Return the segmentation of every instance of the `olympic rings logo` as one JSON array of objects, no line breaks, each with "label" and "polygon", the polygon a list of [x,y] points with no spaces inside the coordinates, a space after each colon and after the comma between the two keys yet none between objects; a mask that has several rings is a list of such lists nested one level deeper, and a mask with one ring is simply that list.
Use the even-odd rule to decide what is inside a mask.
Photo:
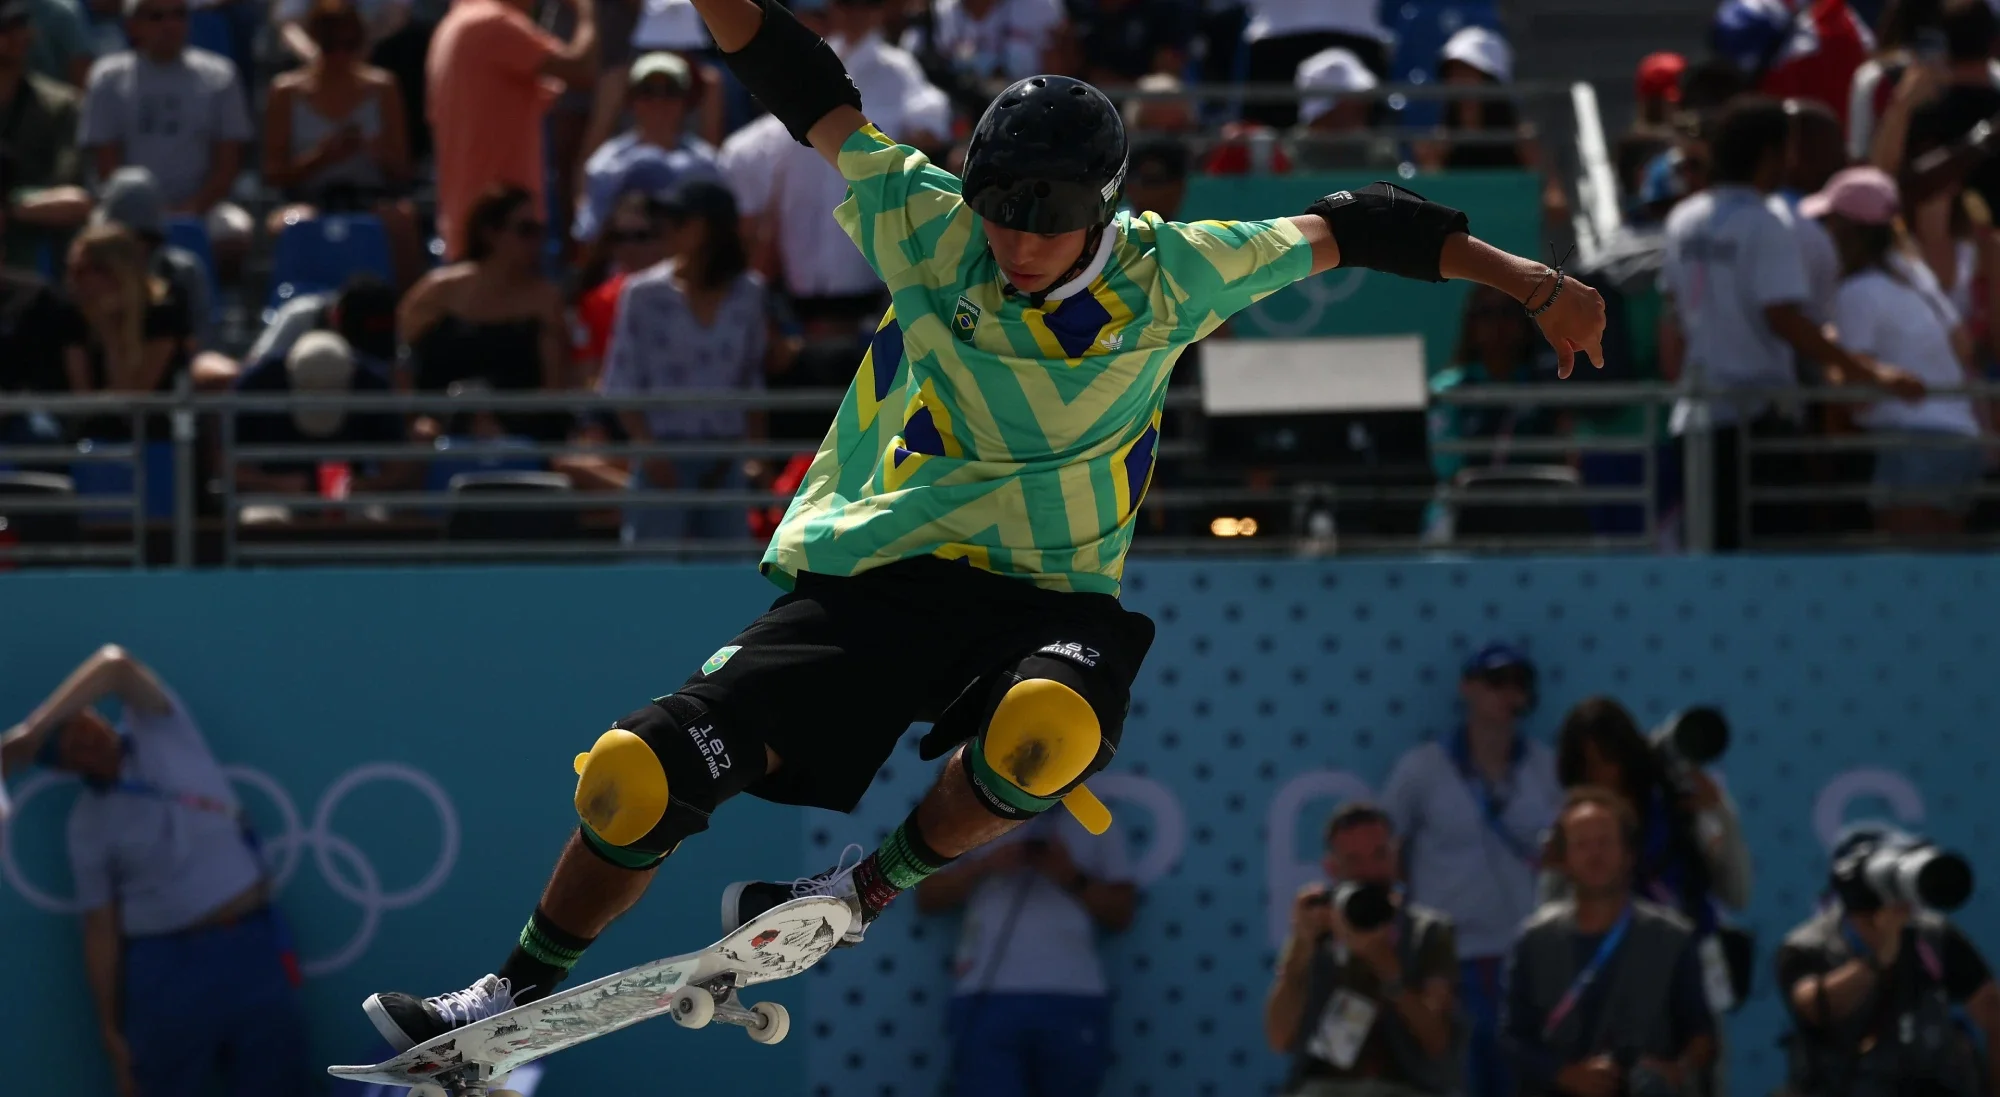
[{"label": "olympic rings logo", "polygon": [[[320,875],[330,889],[360,910],[360,921],[345,943],[327,955],[300,959],[303,973],[314,976],[340,971],[366,954],[385,912],[413,907],[436,893],[449,877],[459,854],[462,830],[454,805],[445,790],[425,772],[400,763],[376,762],[347,771],[322,793],[307,827],[286,788],[268,774],[244,765],[223,766],[224,773],[238,786],[257,792],[275,808],[280,821],[277,833],[259,833],[261,851],[276,894],[282,894],[308,850]],[[433,864],[415,884],[387,891],[373,863],[353,841],[331,829],[334,815],[347,796],[366,784],[383,781],[408,785],[429,803],[440,825],[440,847]],[[16,827],[0,824],[0,877],[30,905],[53,914],[77,914],[81,909],[74,897],[62,898],[31,883],[20,869],[13,850]],[[75,780],[68,775],[40,772],[21,783],[14,795],[15,818],[20,818],[34,795]]]}]

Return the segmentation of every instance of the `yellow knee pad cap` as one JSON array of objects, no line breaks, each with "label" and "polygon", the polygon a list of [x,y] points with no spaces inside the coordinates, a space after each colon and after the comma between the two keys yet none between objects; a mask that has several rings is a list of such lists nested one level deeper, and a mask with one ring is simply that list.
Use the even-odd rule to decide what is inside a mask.
[{"label": "yellow knee pad cap", "polygon": [[579,778],[574,805],[586,826],[605,841],[617,846],[629,846],[641,840],[663,820],[669,803],[668,780],[657,753],[644,739],[630,731],[615,727],[600,736],[589,752],[577,755],[573,766]]},{"label": "yellow knee pad cap", "polygon": [[[993,790],[1018,808],[1040,810],[1047,801],[1088,773],[1098,754],[1103,736],[1095,711],[1084,697],[1065,683],[1033,677],[1016,683],[1003,695],[977,745],[983,766],[1001,781],[1043,803],[1032,808],[998,788]],[[1082,785],[1075,785],[1061,800],[1091,833],[1103,833],[1111,818],[1101,802]]]}]

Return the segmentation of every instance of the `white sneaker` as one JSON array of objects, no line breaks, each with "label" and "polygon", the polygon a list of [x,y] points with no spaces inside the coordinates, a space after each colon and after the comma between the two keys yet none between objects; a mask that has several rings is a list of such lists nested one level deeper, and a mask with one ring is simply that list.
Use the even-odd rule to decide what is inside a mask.
[{"label": "white sneaker", "polygon": [[[822,896],[836,898],[847,904],[854,915],[838,947],[850,947],[861,942],[872,917],[865,910],[852,879],[854,871],[865,858],[865,851],[857,844],[851,844],[844,849],[836,866],[821,873],[789,882],[745,881],[733,883],[724,889],[721,906],[723,932],[727,934],[780,904],[799,898]],[[847,863],[850,855],[854,857],[853,864]]]},{"label": "white sneaker", "polygon": [[362,1008],[378,1032],[400,1053],[452,1030],[511,1009],[514,1004],[512,989],[507,979],[488,974],[466,989],[421,999],[398,992],[378,993],[365,1000]]}]

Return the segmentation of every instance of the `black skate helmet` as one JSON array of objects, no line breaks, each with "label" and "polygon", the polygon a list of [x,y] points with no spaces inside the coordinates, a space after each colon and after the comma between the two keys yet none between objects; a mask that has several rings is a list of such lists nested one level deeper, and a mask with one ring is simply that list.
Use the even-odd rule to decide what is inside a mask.
[{"label": "black skate helmet", "polygon": [[1043,234],[1100,229],[1111,221],[1121,198],[1127,163],[1127,142],[1123,121],[1115,105],[1097,88],[1072,78],[1044,74],[1010,84],[988,107],[972,132],[965,160],[963,193],[969,206],[985,219],[1010,229]]}]

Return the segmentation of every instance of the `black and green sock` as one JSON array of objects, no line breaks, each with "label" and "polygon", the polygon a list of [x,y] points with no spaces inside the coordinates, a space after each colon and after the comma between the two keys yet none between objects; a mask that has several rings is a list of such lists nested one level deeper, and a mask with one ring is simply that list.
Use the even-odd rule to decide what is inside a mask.
[{"label": "black and green sock", "polygon": [[509,980],[516,1004],[523,1004],[548,996],[566,977],[595,938],[582,937],[566,932],[552,922],[538,906],[522,930],[517,944],[497,974]]},{"label": "black and green sock", "polygon": [[871,920],[899,894],[946,867],[955,859],[938,854],[924,838],[918,823],[917,811],[913,809],[903,822],[884,839],[883,843],[855,869],[854,882],[867,918]]}]

